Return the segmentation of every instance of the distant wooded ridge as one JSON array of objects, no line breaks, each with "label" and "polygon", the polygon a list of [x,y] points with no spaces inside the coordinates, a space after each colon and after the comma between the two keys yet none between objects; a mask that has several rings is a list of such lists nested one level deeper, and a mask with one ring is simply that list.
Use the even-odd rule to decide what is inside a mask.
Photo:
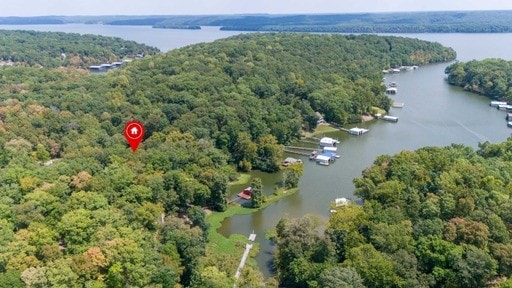
[{"label": "distant wooded ridge", "polygon": [[287,15],[267,14],[231,15],[173,15],[167,16],[158,15],[146,16],[51,16],[29,17],[0,17],[0,25],[32,24],[55,24],[78,23],[115,25],[140,25],[151,26],[155,28],[184,29],[199,29],[203,26],[220,26],[222,30],[255,31],[321,32],[365,33],[512,33],[512,11],[436,11],[433,12],[364,13],[336,14],[291,14]]}]

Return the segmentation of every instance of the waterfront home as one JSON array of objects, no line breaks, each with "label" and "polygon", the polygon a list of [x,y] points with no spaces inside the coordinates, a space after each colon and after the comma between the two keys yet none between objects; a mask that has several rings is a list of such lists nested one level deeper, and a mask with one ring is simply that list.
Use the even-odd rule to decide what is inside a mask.
[{"label": "waterfront home", "polygon": [[237,194],[237,196],[241,198],[246,200],[250,200],[252,195],[252,187],[248,187],[244,189],[241,193]]},{"label": "waterfront home", "polygon": [[315,112],[316,115],[318,119],[317,122],[317,124],[321,124],[325,123],[325,120],[321,113],[317,111],[318,112]]},{"label": "waterfront home", "polygon": [[292,164],[298,163],[302,163],[303,162],[299,159],[294,158],[290,157],[286,158],[281,164],[282,166],[287,167]]}]

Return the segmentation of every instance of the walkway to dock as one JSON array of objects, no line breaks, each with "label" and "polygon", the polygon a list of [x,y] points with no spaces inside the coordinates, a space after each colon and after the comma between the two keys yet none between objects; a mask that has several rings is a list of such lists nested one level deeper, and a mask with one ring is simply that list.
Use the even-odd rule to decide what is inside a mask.
[{"label": "walkway to dock", "polygon": [[295,154],[303,156],[309,156],[312,154],[310,153],[306,153],[298,151],[286,149],[282,150],[287,153]]},{"label": "walkway to dock", "polygon": [[320,140],[316,141],[316,142],[303,139],[299,140],[299,142],[315,145],[318,145],[318,141]]},{"label": "walkway to dock", "polygon": [[[253,244],[248,244],[247,242],[246,247],[244,253],[241,260],[238,268],[235,274],[235,284],[232,286],[235,288],[239,277],[240,277],[241,271],[243,268],[248,257],[249,253],[253,246]],[[248,239],[250,240],[248,241],[254,242],[256,235],[253,230],[253,232],[250,235]]]},{"label": "walkway to dock", "polygon": [[301,150],[305,150],[310,151],[315,150],[315,148],[307,147],[290,146],[286,146],[283,148],[288,149]]},{"label": "walkway to dock", "polygon": [[[312,151],[316,149],[315,148],[307,147],[289,146],[285,146],[283,150],[284,152],[289,153],[305,156],[310,156]],[[309,153],[303,152],[305,151],[309,151]]]}]

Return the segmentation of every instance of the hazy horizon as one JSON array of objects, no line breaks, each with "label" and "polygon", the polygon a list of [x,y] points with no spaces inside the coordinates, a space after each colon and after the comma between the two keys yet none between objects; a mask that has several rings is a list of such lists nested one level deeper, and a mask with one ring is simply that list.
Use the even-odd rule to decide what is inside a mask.
[{"label": "hazy horizon", "polygon": [[299,0],[284,0],[280,1],[268,0],[247,3],[243,1],[229,0],[191,0],[187,1],[165,0],[126,0],[122,2],[115,0],[90,0],[86,1],[52,0],[43,2],[39,0],[24,0],[18,1],[6,0],[2,5],[0,17],[25,17],[48,16],[137,16],[222,15],[255,14],[273,14],[277,15],[290,14],[329,14],[407,12],[500,10],[512,10],[512,1],[504,0],[455,0],[451,1],[441,0],[422,1],[418,0],[346,0],[342,1],[324,0],[313,1]]}]

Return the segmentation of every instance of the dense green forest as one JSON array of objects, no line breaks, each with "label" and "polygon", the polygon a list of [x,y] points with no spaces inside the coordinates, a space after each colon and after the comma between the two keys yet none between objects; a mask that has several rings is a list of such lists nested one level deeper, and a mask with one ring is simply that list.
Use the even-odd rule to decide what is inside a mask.
[{"label": "dense green forest", "polygon": [[465,90],[484,95],[494,99],[501,99],[512,103],[512,61],[508,61],[500,59],[486,59],[479,61],[475,60],[464,63],[465,62],[458,62],[453,64],[446,68],[445,73],[448,73],[448,82],[453,85],[463,87]]},{"label": "dense green forest", "polygon": [[143,25],[158,28],[183,29],[198,29],[202,26],[219,26],[224,30],[247,31],[276,31],[299,32],[326,32],[349,33],[508,33],[512,32],[512,11],[432,11],[430,12],[408,12],[374,13],[317,14],[284,14],[222,15],[182,15],[124,16],[54,16],[32,17],[0,17],[0,24],[53,24],[76,23],[93,23],[113,25]]},{"label": "dense green forest", "polygon": [[[208,225],[205,219],[208,210],[223,211],[226,207],[228,182],[237,178],[237,170],[261,169],[275,172],[282,157],[282,145],[299,137],[303,129],[313,129],[317,122],[315,111],[322,111],[328,120],[342,124],[356,120],[373,106],[389,109],[389,99],[383,96],[381,69],[392,66],[431,63],[455,58],[454,51],[435,43],[395,37],[285,34],[251,34],[188,47],[149,57],[103,75],[91,75],[87,70],[72,68],[46,68],[18,66],[0,68],[0,201],[0,287],[171,287],[178,285],[189,287],[230,287],[240,256],[220,255],[208,247]],[[145,139],[135,154],[131,151],[122,134],[125,122],[134,118],[145,124]],[[262,275],[249,263],[239,281],[239,287],[263,286]]]},{"label": "dense green forest", "polygon": [[502,281],[502,287],[511,287],[512,265],[512,243],[511,239],[512,219],[512,157],[512,138],[506,142],[498,144],[483,143],[477,151],[469,147],[454,145],[444,148],[428,147],[413,151],[403,151],[394,156],[381,156],[376,159],[373,166],[364,170],[362,178],[355,179],[356,193],[363,201],[363,206],[352,204],[347,206],[335,207],[323,235],[318,233],[319,223],[310,217],[293,220],[282,219],[277,226],[275,240],[277,245],[276,266],[280,282],[285,287],[474,287],[498,286]]},{"label": "dense green forest", "polygon": [[147,55],[153,55],[159,52],[158,49],[134,42],[124,40],[114,37],[108,37],[96,35],[84,35],[67,33],[24,31],[20,31],[0,30],[0,61],[9,62],[14,62],[15,65],[23,65],[55,68],[56,67],[79,67],[84,68],[90,65],[96,65],[123,60],[125,58],[135,58],[136,54]]}]

